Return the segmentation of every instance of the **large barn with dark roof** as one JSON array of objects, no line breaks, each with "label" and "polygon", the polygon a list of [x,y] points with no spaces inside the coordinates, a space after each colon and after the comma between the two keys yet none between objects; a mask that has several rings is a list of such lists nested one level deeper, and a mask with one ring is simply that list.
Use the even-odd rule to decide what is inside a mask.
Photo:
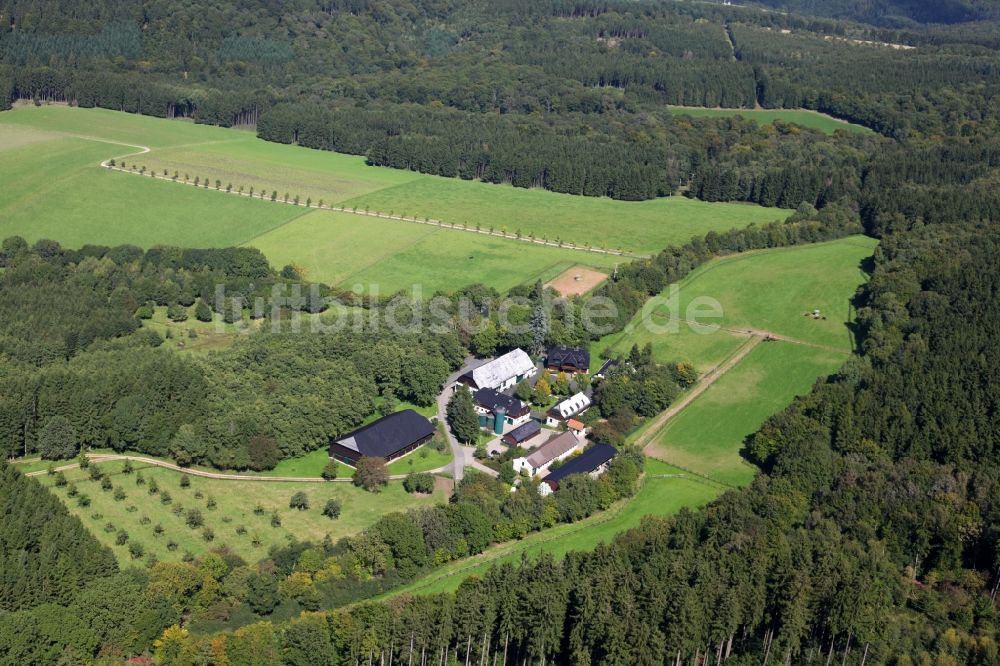
[{"label": "large barn with dark roof", "polygon": [[433,423],[413,410],[408,409],[388,415],[368,424],[349,434],[330,441],[329,450],[329,457],[353,466],[362,457],[379,457],[388,462],[407,454],[431,439],[436,431]]}]

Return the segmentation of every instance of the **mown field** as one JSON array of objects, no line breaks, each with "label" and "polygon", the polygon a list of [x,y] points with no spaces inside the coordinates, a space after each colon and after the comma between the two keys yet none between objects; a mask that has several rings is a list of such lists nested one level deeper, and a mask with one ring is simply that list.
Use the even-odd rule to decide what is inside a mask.
[{"label": "mown field", "polygon": [[832,135],[837,129],[856,133],[873,133],[869,128],[837,119],[822,113],[809,110],[765,109],[738,109],[668,106],[672,113],[679,116],[687,115],[693,117],[729,117],[740,116],[762,124],[773,123],[777,121],[796,124]]},{"label": "mown field", "polygon": [[648,458],[646,462],[646,475],[642,485],[635,497],[608,510],[573,524],[561,525],[545,531],[531,534],[522,540],[498,545],[477,556],[450,563],[390,594],[395,595],[403,593],[429,594],[456,590],[465,577],[483,574],[491,566],[505,562],[516,564],[523,557],[533,558],[547,553],[559,558],[571,551],[591,550],[601,542],[608,542],[621,532],[638,526],[644,516],[667,516],[675,514],[683,508],[700,508],[719,495],[723,489],[692,478],[683,478],[683,471],[655,459]]},{"label": "mown field", "polygon": [[765,420],[788,405],[795,396],[807,393],[817,379],[832,373],[842,365],[847,357],[837,353],[787,342],[773,341],[760,344],[735,366],[676,416],[668,422],[646,449],[648,454],[657,456],[680,467],[732,486],[747,485],[756,474],[756,469],[742,458],[741,451],[745,438],[758,430]]},{"label": "mown field", "polygon": [[603,198],[584,197],[470,181],[423,176],[418,179],[396,186],[375,191],[346,201],[346,205],[440,219],[450,222],[500,230],[554,240],[647,254],[653,254],[671,244],[680,244],[713,230],[719,232],[752,224],[763,224],[786,218],[789,211],[739,203],[707,203],[678,196],[637,202],[626,202]]},{"label": "mown field", "polygon": [[[702,373],[718,364],[742,343],[740,332],[749,329],[766,331],[845,352],[851,351],[853,343],[848,323],[854,318],[849,299],[866,279],[860,265],[872,253],[877,241],[863,236],[854,236],[826,243],[760,251],[724,257],[707,263],[681,281],[675,301],[667,291],[650,302],[641,314],[636,316],[625,331],[605,337],[592,345],[592,351],[603,358],[627,353],[631,346],[651,344],[655,355],[660,362],[683,361],[691,363]],[[699,303],[711,305],[702,311],[715,311],[713,303],[718,304],[721,317],[694,316],[698,311],[688,307]],[[693,316],[696,321],[738,332],[689,325],[686,320]],[[815,319],[805,315],[818,308],[825,319]]]},{"label": "mown field", "polygon": [[[54,487],[54,477],[43,475],[38,479],[50,488],[101,542],[111,547],[123,565],[132,561],[127,545],[117,545],[117,530],[125,529],[131,541],[140,542],[145,550],[161,560],[180,560],[186,551],[196,556],[224,544],[249,561],[257,561],[265,556],[270,546],[287,544],[291,539],[321,540],[327,533],[334,540],[360,531],[388,513],[445,500],[443,489],[428,496],[409,495],[403,490],[401,482],[393,482],[380,493],[369,493],[348,483],[291,483],[217,480],[190,476],[190,488],[180,487],[181,474],[170,470],[137,463],[131,476],[122,473],[123,461],[99,463],[117,486],[121,486],[128,496],[122,501],[115,501],[112,491],[103,491],[99,483],[90,480],[87,471],[78,469],[65,472],[67,479],[92,500],[89,507],[80,507],[76,498],[68,498],[67,487]],[[343,506],[340,518],[333,520],[320,514],[327,499],[338,499]],[[303,511],[288,508],[292,493],[302,490],[309,497],[310,508]],[[203,528],[193,529],[186,524],[186,512],[197,508],[205,519]],[[280,519],[280,527],[272,526],[271,519],[275,511]],[[151,495],[148,490],[155,479],[160,491]],[[213,530],[214,538],[206,541],[204,528]],[[156,524],[163,527],[163,535],[157,536],[154,531]],[[169,505],[161,502],[165,491],[170,497]],[[215,498],[216,508],[208,508],[209,498]],[[136,480],[141,472],[145,485],[137,485]],[[259,504],[264,513],[254,513]],[[247,531],[243,534],[237,532],[241,526]]]},{"label": "mown field", "polygon": [[[253,133],[101,110],[54,107],[24,107],[0,114],[0,152],[26,147],[23,153],[4,155],[12,173],[25,171],[19,196],[32,196],[41,185],[29,172],[45,172],[50,190],[63,192],[43,208],[24,209],[23,201],[0,203],[4,219],[0,233],[18,233],[32,239],[48,235],[69,245],[85,242],[196,245],[203,239],[226,244],[244,243],[304,212],[300,209],[185,188],[168,183],[122,181],[123,173],[94,173],[93,165],[111,156],[168,175],[232,184],[234,190],[275,192],[312,200],[411,215],[565,241],[649,254],[704,233],[783,219],[788,211],[741,204],[699,202],[678,197],[641,202],[624,202],[435,177],[411,172],[365,166],[364,158],[271,143],[257,139]],[[24,135],[42,133],[53,146],[42,149]],[[119,142],[152,148],[149,153],[129,157],[137,148],[101,142]],[[75,156],[68,142],[75,138],[88,154]],[[111,204],[103,217],[91,206],[102,201]],[[98,228],[96,218],[111,222],[116,233]],[[47,219],[36,225],[40,213]],[[164,234],[152,232],[156,225]]]}]

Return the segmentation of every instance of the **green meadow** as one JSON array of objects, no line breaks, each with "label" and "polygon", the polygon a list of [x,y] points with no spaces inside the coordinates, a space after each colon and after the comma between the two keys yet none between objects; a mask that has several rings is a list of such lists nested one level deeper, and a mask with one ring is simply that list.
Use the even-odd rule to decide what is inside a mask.
[{"label": "green meadow", "polygon": [[829,134],[842,130],[849,132],[869,134],[873,131],[866,127],[840,120],[825,114],[814,111],[802,109],[791,110],[785,109],[739,109],[667,106],[675,116],[708,117],[729,117],[740,116],[762,124],[770,124],[776,122],[792,123],[797,125]]},{"label": "green meadow", "polygon": [[685,243],[693,237],[755,224],[759,225],[785,219],[789,211],[739,203],[708,203],[677,196],[637,202],[618,201],[606,198],[585,197],[471,181],[425,176],[397,186],[378,190],[346,201],[345,205],[433,218],[474,227],[490,228],[540,238],[648,254],[654,254],[668,245]]},{"label": "green meadow", "polygon": [[[130,540],[141,543],[146,552],[161,560],[179,561],[186,551],[197,556],[224,545],[251,562],[264,558],[271,546],[288,544],[292,539],[320,541],[328,534],[333,540],[359,532],[387,513],[445,501],[443,489],[426,496],[410,495],[403,490],[401,482],[392,482],[380,493],[369,493],[346,482],[314,483],[292,483],[219,480],[190,476],[190,488],[181,488],[179,472],[136,463],[134,473],[127,475],[122,472],[123,462],[109,461],[98,465],[127,495],[123,501],[115,501],[112,491],[103,491],[99,482],[91,481],[87,471],[78,469],[65,472],[67,479],[92,500],[88,507],[80,507],[76,498],[68,497],[67,487],[55,488],[54,477],[43,475],[38,479],[50,488],[101,542],[110,547],[124,566],[131,561],[127,545],[116,545],[117,530],[125,529]],[[197,508],[203,516],[205,526],[213,531],[213,539],[206,540],[203,528],[193,529],[186,524],[186,511]],[[320,513],[329,498],[341,501],[342,513],[338,519],[327,518]],[[306,492],[310,505],[305,511],[288,508],[291,495],[298,491]],[[149,489],[154,480],[160,490],[150,495]],[[274,513],[280,518],[280,526],[270,524]],[[140,487],[135,481],[140,472],[146,483]],[[153,531],[157,524],[164,528],[160,537]],[[163,504],[164,491],[169,495],[170,503]],[[215,500],[215,509],[208,507],[210,498]],[[261,514],[254,512],[258,505],[264,510]]]},{"label": "green meadow", "polygon": [[[719,258],[699,267],[677,285],[676,298],[672,299],[669,289],[649,302],[624,331],[606,337],[592,344],[592,350],[604,358],[627,353],[633,344],[642,347],[651,343],[655,355],[660,362],[687,361],[703,373],[724,360],[743,342],[739,330],[763,330],[847,353],[854,348],[848,324],[853,318],[850,301],[856,290],[866,279],[860,264],[873,253],[877,241],[863,236],[854,236],[825,243],[751,252]],[[691,325],[689,319],[720,328]],[[719,312],[721,316],[703,316],[697,312]],[[820,320],[807,315],[820,309]]]},{"label": "green meadow", "polygon": [[497,545],[479,555],[449,563],[399,589],[392,591],[391,596],[406,593],[429,594],[455,590],[467,576],[484,574],[491,566],[504,563],[517,564],[522,557],[535,558],[546,553],[559,558],[572,551],[590,550],[603,542],[608,543],[619,533],[638,526],[645,516],[665,517],[675,514],[683,508],[700,508],[718,496],[722,489],[690,477],[685,478],[683,471],[653,458],[647,458],[644,480],[636,496],[605,511],[573,524],[563,525],[529,535],[522,540]]},{"label": "green meadow", "polygon": [[[707,203],[676,197],[640,202],[624,202],[451,179],[365,165],[364,158],[265,142],[248,132],[102,110],[50,106],[18,108],[0,115],[0,176],[14,185],[0,201],[0,233],[16,233],[32,240],[47,236],[70,246],[86,243],[132,243],[143,246],[166,243],[184,246],[229,245],[247,243],[308,211],[269,202],[270,195],[342,205],[420,217],[574,243],[651,254],[696,235],[785,219],[787,211],[737,203]],[[159,174],[177,175],[179,182],[207,181],[258,195],[267,192],[267,202],[230,195],[98,169],[95,165],[110,157]],[[152,151],[136,155],[139,145]],[[306,256],[299,263],[317,263]],[[301,233],[314,231],[307,223]]]},{"label": "green meadow", "polygon": [[669,421],[647,448],[647,452],[680,467],[732,486],[748,484],[757,472],[756,468],[743,460],[740,454],[745,438],[758,430],[766,419],[786,407],[796,396],[807,393],[818,378],[831,374],[845,362],[846,356],[836,353],[787,342],[773,341],[760,344],[735,366],[676,416]]}]

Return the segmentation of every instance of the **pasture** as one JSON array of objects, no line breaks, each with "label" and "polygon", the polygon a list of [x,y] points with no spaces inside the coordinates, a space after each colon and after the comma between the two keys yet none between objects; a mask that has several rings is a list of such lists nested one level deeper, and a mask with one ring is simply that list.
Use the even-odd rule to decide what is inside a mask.
[{"label": "pasture", "polygon": [[697,479],[683,477],[684,472],[658,460],[647,457],[644,480],[635,497],[619,503],[607,510],[573,524],[560,525],[542,532],[533,533],[521,540],[496,545],[479,555],[449,563],[387,595],[392,596],[405,593],[429,594],[456,590],[465,577],[484,574],[491,566],[504,563],[517,565],[522,557],[534,558],[547,553],[559,558],[572,551],[591,550],[599,544],[609,542],[619,533],[638,526],[645,516],[665,517],[675,514],[683,508],[700,508],[718,496],[722,489]]},{"label": "pasture", "polygon": [[793,343],[774,341],[761,344],[665,425],[646,449],[647,453],[680,467],[732,486],[748,484],[756,474],[756,468],[744,461],[740,454],[745,438],[758,430],[765,420],[788,405],[795,396],[807,393],[818,378],[831,374],[843,364],[847,357],[837,353]]},{"label": "pasture", "polygon": [[819,112],[802,109],[746,109],[714,108],[675,106],[670,105],[668,109],[676,116],[690,116],[695,118],[708,117],[730,117],[739,116],[763,124],[771,124],[776,122],[791,123],[828,134],[832,134],[838,130],[856,133],[868,134],[873,133],[869,128],[838,119]]},{"label": "pasture", "polygon": [[[447,222],[574,243],[651,254],[670,244],[685,242],[695,235],[784,219],[789,212],[745,204],[700,202],[679,197],[633,202],[558,194],[366,166],[364,158],[265,142],[248,132],[102,110],[49,106],[40,108],[22,107],[0,114],[0,153],[13,172],[24,171],[23,194],[32,195],[41,185],[29,172],[43,172],[55,199],[30,210],[0,204],[5,221],[0,233],[18,233],[32,239],[47,236],[70,245],[86,242],[193,245],[243,243],[301,214],[303,210],[214,192],[200,192],[171,183],[146,182],[117,173],[103,173],[112,183],[100,182],[93,165],[111,157],[172,176],[206,179],[257,193],[263,191],[324,202],[437,219]],[[25,136],[42,133],[57,144],[49,155],[31,148],[39,142]],[[78,140],[90,153],[74,157],[65,143]],[[103,231],[95,220],[112,221],[118,232]],[[14,160],[5,151],[16,149],[15,142],[28,149]],[[139,146],[148,146],[151,152],[133,156]],[[107,210],[96,210],[96,201],[109,205]]]},{"label": "pasture", "polygon": [[[403,490],[401,482],[393,482],[380,493],[369,493],[344,482],[318,483],[289,483],[219,480],[190,476],[190,487],[180,486],[181,473],[136,462],[133,474],[123,474],[123,462],[109,461],[98,465],[127,495],[123,501],[114,500],[112,491],[103,491],[99,482],[91,481],[87,471],[78,469],[65,472],[66,478],[91,499],[90,507],[80,507],[76,499],[68,497],[67,487],[55,488],[54,477],[44,475],[37,478],[50,488],[100,541],[111,548],[124,566],[131,562],[128,546],[116,544],[116,533],[123,528],[131,541],[140,542],[146,551],[161,560],[179,561],[186,551],[197,556],[224,545],[251,562],[260,560],[272,545],[284,545],[294,538],[300,540],[321,540],[328,534],[333,540],[359,532],[387,513],[445,501],[442,489],[429,496],[410,495]],[[320,513],[327,499],[338,499],[343,506],[339,519],[328,519]],[[306,511],[288,508],[291,495],[301,490],[308,496],[310,505]],[[204,521],[204,527],[192,528],[186,524],[186,514],[189,509],[199,509]],[[207,541],[203,530],[207,527],[213,531],[213,538]],[[273,513],[280,518],[280,526],[272,526]],[[159,491],[152,495],[149,490],[154,480]],[[136,480],[140,472],[146,484],[138,486]],[[153,530],[159,524],[164,532],[158,536]],[[170,503],[163,504],[164,492],[170,495]],[[210,497],[217,505],[209,509]]]},{"label": "pasture", "polygon": [[[718,258],[701,266],[679,283],[675,299],[668,290],[649,302],[623,332],[608,336],[592,344],[592,351],[605,358],[627,353],[633,344],[640,346],[651,344],[657,359],[662,362],[682,361],[691,363],[702,373],[718,364],[738,347],[747,330],[766,331],[846,353],[854,348],[848,324],[854,316],[849,301],[866,278],[860,264],[872,254],[877,241],[863,236],[853,236],[825,243],[758,251]],[[688,307],[709,301],[695,299],[713,299],[721,308],[719,317],[694,316],[698,311]],[[717,329],[688,324],[690,317],[701,323],[721,327]],[[822,318],[817,320],[805,315],[819,308]]]}]

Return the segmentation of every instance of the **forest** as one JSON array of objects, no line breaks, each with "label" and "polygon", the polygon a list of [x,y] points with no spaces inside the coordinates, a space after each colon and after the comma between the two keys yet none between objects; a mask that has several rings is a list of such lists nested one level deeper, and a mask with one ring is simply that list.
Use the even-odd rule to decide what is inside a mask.
[{"label": "forest", "polygon": [[[742,454],[761,470],[751,487],[730,491],[702,510],[653,519],[590,552],[505,563],[464,582],[456,593],[363,601],[436,566],[559,522],[571,523],[634,491],[642,462],[626,453],[615,473],[551,499],[505,492],[490,479],[470,475],[447,505],[413,515],[392,514],[358,536],[339,542],[293,543],[251,563],[223,550],[193,560],[119,571],[114,559],[45,488],[5,466],[0,471],[0,506],[23,518],[0,522],[0,664],[103,662],[147,654],[168,664],[545,663],[604,664],[791,663],[1000,664],[1000,452],[997,331],[1000,326],[1000,140],[1000,46],[992,4],[960,0],[941,3],[766,0],[758,4],[808,15],[725,5],[594,0],[249,0],[243,3],[10,0],[0,12],[0,110],[16,103],[67,103],[253,129],[267,140],[366,156],[369,164],[576,194],[634,200],[671,195],[782,206],[790,213],[783,223],[707,235],[620,267],[600,291],[617,305],[619,331],[650,297],[714,256],[822,241],[862,232],[881,240],[856,299],[856,355],[748,437]],[[292,266],[276,269],[255,249],[77,248],[11,238],[0,248],[0,443],[5,457],[35,452],[57,459],[74,457],[82,446],[107,446],[233,469],[268,469],[403,401],[425,406],[468,352],[591,342],[576,316],[579,300],[557,301],[545,312],[542,284],[517,286],[508,295],[471,283],[444,295],[449,322],[463,297],[475,303],[484,334],[452,328],[439,335],[368,329],[314,337],[289,330],[295,315],[329,321],[339,308],[377,313],[380,304],[301,279]],[[249,330],[228,349],[205,356],[171,353],[143,321],[162,308]],[[621,442],[618,424],[661,408],[683,387],[677,375],[635,353],[640,380],[663,389],[663,402],[649,404],[620,376],[597,395],[608,441]],[[741,118],[692,118],[666,105],[813,109],[870,128],[874,133],[826,135],[786,123],[762,126]],[[506,295],[525,299],[511,314],[515,322],[550,321],[547,331],[516,334],[497,325],[496,304]],[[298,285],[314,296],[255,311],[279,283]],[[426,303],[402,303],[423,315]]]}]

